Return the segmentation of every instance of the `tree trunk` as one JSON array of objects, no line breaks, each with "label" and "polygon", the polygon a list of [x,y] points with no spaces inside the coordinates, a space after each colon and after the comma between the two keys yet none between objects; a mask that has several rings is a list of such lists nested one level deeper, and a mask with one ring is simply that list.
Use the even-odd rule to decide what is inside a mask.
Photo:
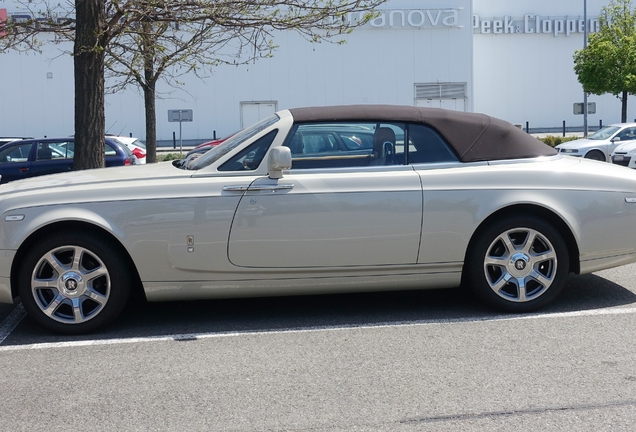
[{"label": "tree trunk", "polygon": [[144,96],[145,112],[146,138],[146,143],[147,163],[153,163],[157,161],[156,156],[156,125],[155,86],[155,81],[151,81],[149,84],[147,81],[143,87]]},{"label": "tree trunk", "polygon": [[104,0],[76,0],[76,29],[74,45],[75,114],[75,127],[74,170],[103,167],[105,163],[104,154],[105,127],[104,98],[104,50],[100,48],[101,30],[105,25],[105,5]]},{"label": "tree trunk", "polygon": [[155,71],[156,40],[151,36],[155,34],[152,22],[142,22],[143,35],[142,40],[144,59],[144,78],[141,86],[144,94],[146,136],[146,157],[147,163],[156,163],[156,157],[156,83],[157,79]]},{"label": "tree trunk", "polygon": [[627,122],[627,105],[628,93],[625,89],[622,93],[621,102],[622,102],[621,121],[623,123]]}]

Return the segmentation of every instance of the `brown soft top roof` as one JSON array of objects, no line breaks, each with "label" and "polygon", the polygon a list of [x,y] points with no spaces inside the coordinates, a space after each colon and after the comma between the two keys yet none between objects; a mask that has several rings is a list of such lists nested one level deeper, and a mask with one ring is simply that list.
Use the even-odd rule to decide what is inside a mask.
[{"label": "brown soft top roof", "polygon": [[507,122],[484,114],[459,112],[444,109],[386,105],[350,105],[341,106],[298,108],[290,109],[295,122],[365,121],[401,122],[426,124],[439,132],[455,150],[462,162],[484,161],[551,156],[557,154],[556,150]]}]

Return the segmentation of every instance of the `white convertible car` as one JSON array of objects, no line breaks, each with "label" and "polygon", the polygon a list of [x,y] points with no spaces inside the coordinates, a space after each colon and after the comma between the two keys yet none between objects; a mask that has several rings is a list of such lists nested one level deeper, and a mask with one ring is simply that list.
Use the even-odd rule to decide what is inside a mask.
[{"label": "white convertible car", "polygon": [[10,303],[19,296],[28,314],[44,327],[61,333],[83,333],[103,327],[121,312],[132,290],[142,290],[148,301],[455,287],[463,283],[495,308],[513,312],[532,311],[555,299],[569,273],[587,273],[636,261],[636,171],[594,161],[564,156],[508,123],[484,115],[414,107],[367,105],[287,109],[243,131],[196,159],[133,167],[90,170],[41,177],[0,185],[0,250],[0,301]]}]

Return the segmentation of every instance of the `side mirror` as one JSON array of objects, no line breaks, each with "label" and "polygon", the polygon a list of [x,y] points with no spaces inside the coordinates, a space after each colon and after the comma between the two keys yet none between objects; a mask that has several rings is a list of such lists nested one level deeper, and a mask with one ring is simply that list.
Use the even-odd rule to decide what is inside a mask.
[{"label": "side mirror", "polygon": [[291,150],[288,147],[282,146],[278,147],[275,147],[269,150],[268,159],[268,174],[269,178],[274,179],[279,179],[283,177],[282,170],[291,168],[292,164]]},{"label": "side mirror", "polygon": [[616,142],[621,141],[621,138],[619,137],[615,137],[611,139],[611,142]]}]

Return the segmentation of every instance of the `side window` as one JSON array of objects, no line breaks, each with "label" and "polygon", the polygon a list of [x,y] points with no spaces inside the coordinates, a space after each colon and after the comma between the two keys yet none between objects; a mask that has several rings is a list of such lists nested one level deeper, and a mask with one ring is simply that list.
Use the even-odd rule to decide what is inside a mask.
[{"label": "side window", "polygon": [[279,130],[273,130],[253,143],[242,151],[223,164],[217,169],[220,171],[233,171],[254,170],[259,166],[277,134]]},{"label": "side window", "polygon": [[36,155],[36,160],[40,161],[41,160],[64,159],[73,158],[73,151],[69,147],[69,142],[45,142],[43,143],[38,143]]},{"label": "side window", "polygon": [[408,164],[423,163],[457,162],[458,158],[445,142],[441,136],[434,130],[424,125],[409,125],[408,130],[409,143],[408,160]]},{"label": "side window", "polygon": [[354,131],[349,133],[345,132],[339,135],[346,147],[350,150],[373,149],[373,135],[364,133],[357,133]]},{"label": "side window", "polygon": [[621,142],[622,141],[630,141],[636,139],[636,128],[632,127],[629,127],[620,132],[617,136],[620,137]]},{"label": "side window", "polygon": [[105,143],[105,156],[116,156],[117,154],[116,150],[108,143]]},{"label": "side window", "polygon": [[339,122],[337,123],[318,123],[300,124],[294,128],[284,144],[291,149],[292,156],[292,169],[330,168],[401,164],[404,160],[404,125],[375,123]]},{"label": "side window", "polygon": [[11,147],[6,148],[0,152],[0,163],[8,163],[27,162],[33,143],[29,142],[29,143],[10,146]]}]

